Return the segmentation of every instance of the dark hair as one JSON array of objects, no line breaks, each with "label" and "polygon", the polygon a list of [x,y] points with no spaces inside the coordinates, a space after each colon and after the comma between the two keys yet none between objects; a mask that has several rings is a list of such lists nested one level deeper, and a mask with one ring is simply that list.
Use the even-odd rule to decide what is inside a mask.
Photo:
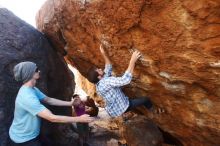
[{"label": "dark hair", "polygon": [[95,84],[98,83],[99,79],[98,77],[99,75],[97,71],[96,72],[97,67],[91,67],[88,72],[88,80],[93,83]]},{"label": "dark hair", "polygon": [[80,95],[76,94],[75,94],[72,96],[74,98]]}]

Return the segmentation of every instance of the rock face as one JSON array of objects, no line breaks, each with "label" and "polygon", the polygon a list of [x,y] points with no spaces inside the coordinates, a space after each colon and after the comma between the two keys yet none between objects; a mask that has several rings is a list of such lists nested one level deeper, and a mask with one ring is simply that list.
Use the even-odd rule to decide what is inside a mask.
[{"label": "rock face", "polygon": [[89,125],[92,127],[89,139],[88,140],[89,145],[92,146],[120,146],[119,143],[121,138],[120,135],[118,126],[115,119],[114,120],[110,119],[112,120],[104,120],[106,121],[100,120],[99,122],[99,120],[92,123]]},{"label": "rock face", "polygon": [[[36,63],[41,72],[41,78],[37,86],[46,94],[51,97],[57,98],[65,100],[70,100],[71,94],[72,96],[74,86],[71,75],[63,58],[56,53],[52,48],[45,37],[38,31],[31,26],[26,23],[18,18],[13,14],[6,9],[0,7],[0,75],[0,122],[1,120],[0,129],[0,146],[6,146],[8,142],[8,132],[13,118],[14,106],[16,95],[19,89],[22,84],[15,81],[13,77],[13,66],[22,61],[32,61]],[[57,124],[50,124],[45,121],[44,120],[42,130],[42,135],[46,146],[51,146],[46,141],[49,140],[53,142],[52,146],[61,145],[60,142],[65,143],[66,137],[63,137],[64,133],[65,132],[61,131],[64,127],[69,128],[66,126],[62,126]],[[54,113],[61,114],[67,114],[72,110],[70,109],[57,109],[49,107]],[[56,139],[51,140],[52,137],[56,137]],[[61,112],[56,112],[58,110]]]},{"label": "rock face", "polygon": [[145,117],[141,116],[136,116],[138,117],[132,117],[134,118],[130,119],[123,124],[123,133],[124,137],[129,145],[130,146],[161,146],[163,142],[163,138],[162,134],[155,124],[151,121]]},{"label": "rock face", "polygon": [[66,56],[66,59],[70,62],[85,76],[89,68],[93,65],[103,67],[104,63],[99,50],[99,44],[103,43],[112,61],[115,73],[119,75],[123,73],[127,67],[131,54],[134,49],[138,49],[143,55],[141,59],[136,65],[133,82],[125,90],[129,97],[138,96],[149,96],[155,105],[163,108],[166,110],[165,114],[155,115],[153,119],[161,129],[180,141],[182,145],[211,146],[220,145],[220,83],[220,0],[202,0],[198,1],[184,0],[92,0],[88,1],[76,0],[48,0],[37,15],[38,29],[44,33],[48,37],[59,52]]}]

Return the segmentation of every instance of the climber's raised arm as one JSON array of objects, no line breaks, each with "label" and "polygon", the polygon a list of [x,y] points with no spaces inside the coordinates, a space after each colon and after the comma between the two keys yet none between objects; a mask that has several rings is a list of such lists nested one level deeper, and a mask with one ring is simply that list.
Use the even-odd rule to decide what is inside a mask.
[{"label": "climber's raised arm", "polygon": [[109,59],[108,55],[102,45],[100,45],[100,51],[104,59],[105,63],[105,65],[110,65],[111,63],[110,59]]},{"label": "climber's raised arm", "polygon": [[126,71],[127,72],[131,73],[132,75],[135,65],[136,61],[141,57],[141,53],[139,51],[135,51],[132,55],[130,60],[129,65]]}]

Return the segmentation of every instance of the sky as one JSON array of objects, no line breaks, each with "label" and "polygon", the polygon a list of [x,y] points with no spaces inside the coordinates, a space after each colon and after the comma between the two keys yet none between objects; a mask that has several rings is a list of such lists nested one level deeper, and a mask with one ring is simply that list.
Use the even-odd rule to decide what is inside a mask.
[{"label": "sky", "polygon": [[0,0],[0,7],[4,7],[8,9],[14,13],[17,16],[23,20],[30,24],[36,28],[35,17],[36,14],[40,8],[44,3],[47,0]]}]

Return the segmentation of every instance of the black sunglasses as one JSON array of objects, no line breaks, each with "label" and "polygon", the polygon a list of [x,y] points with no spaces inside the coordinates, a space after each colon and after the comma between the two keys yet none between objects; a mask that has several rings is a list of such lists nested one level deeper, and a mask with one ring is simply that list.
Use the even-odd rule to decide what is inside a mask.
[{"label": "black sunglasses", "polygon": [[40,69],[36,68],[35,72],[39,72],[39,70]]}]

